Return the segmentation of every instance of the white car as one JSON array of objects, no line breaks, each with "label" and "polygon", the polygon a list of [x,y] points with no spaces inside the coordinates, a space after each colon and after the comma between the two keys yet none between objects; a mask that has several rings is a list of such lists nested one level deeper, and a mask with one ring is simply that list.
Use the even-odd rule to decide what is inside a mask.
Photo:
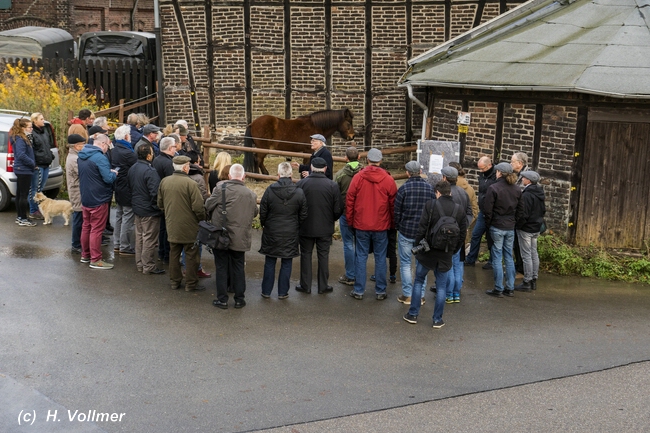
[{"label": "white car", "polygon": [[[0,109],[0,211],[6,210],[10,205],[12,200],[16,195],[16,176],[13,171],[14,157],[13,150],[9,141],[9,133],[15,119],[23,117],[29,118],[29,113]],[[51,148],[54,158],[50,166],[49,176],[44,189],[45,195],[51,198],[56,198],[60,191],[63,180],[63,171],[60,165],[58,147]],[[46,122],[46,127],[52,132],[52,139],[56,147],[56,139],[51,125]]]}]

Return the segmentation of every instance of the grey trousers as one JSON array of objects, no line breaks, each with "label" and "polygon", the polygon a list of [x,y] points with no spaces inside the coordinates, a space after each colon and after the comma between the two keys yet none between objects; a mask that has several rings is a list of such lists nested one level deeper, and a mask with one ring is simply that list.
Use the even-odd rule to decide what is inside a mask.
[{"label": "grey trousers", "polygon": [[529,282],[538,278],[539,264],[539,260],[537,248],[537,240],[540,233],[529,233],[521,230],[517,230],[518,241],[524,269],[524,281]]},{"label": "grey trousers", "polygon": [[116,222],[113,235],[114,239],[114,247],[119,247],[119,251],[133,251],[135,247],[134,219],[135,215],[132,208],[133,207],[117,205],[116,208]]}]

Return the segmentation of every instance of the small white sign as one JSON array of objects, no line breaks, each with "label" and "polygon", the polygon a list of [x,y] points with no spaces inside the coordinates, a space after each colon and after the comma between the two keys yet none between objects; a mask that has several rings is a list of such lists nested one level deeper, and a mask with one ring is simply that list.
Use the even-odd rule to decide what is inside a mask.
[{"label": "small white sign", "polygon": [[443,163],[444,159],[442,155],[438,155],[432,154],[430,155],[429,168],[429,173],[441,174],[441,171],[443,167]]},{"label": "small white sign", "polygon": [[467,112],[461,112],[463,111],[459,112],[458,111],[457,123],[460,125],[470,125],[471,119],[471,113]]}]

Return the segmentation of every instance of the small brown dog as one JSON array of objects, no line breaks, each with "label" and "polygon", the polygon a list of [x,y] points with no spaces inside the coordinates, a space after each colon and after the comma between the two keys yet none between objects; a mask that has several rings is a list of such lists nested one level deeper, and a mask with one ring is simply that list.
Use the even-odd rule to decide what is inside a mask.
[{"label": "small brown dog", "polygon": [[52,217],[59,215],[63,216],[65,220],[64,225],[69,225],[70,217],[73,212],[72,206],[70,202],[66,200],[54,200],[46,197],[43,193],[39,192],[34,195],[34,200],[38,205],[40,211],[44,218],[43,225],[51,224]]}]

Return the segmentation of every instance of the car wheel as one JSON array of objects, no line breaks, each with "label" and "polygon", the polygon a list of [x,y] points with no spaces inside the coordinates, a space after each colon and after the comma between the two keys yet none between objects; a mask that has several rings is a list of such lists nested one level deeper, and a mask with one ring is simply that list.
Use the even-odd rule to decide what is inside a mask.
[{"label": "car wheel", "polygon": [[11,195],[6,185],[2,182],[0,182],[0,211],[5,211],[9,206],[11,202]]},{"label": "car wheel", "polygon": [[57,188],[53,189],[44,191],[44,193],[48,198],[52,199],[56,199],[58,196],[60,192],[60,188]]}]

